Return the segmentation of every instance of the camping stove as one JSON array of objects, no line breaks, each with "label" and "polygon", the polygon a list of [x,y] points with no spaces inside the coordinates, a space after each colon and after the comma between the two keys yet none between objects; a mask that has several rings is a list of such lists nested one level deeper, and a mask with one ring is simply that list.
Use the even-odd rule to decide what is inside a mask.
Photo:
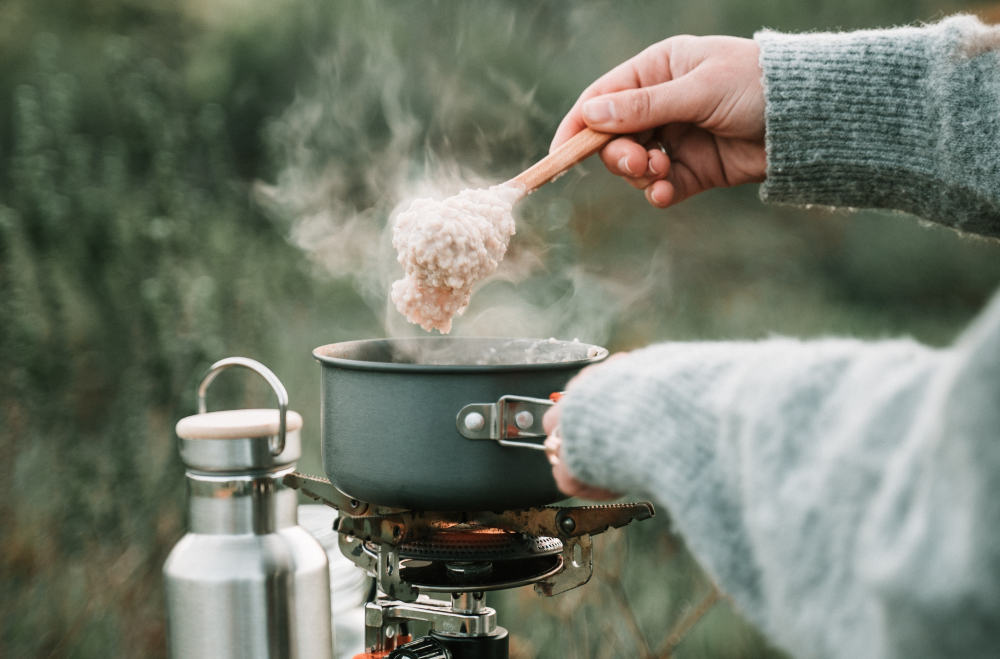
[{"label": "camping stove", "polygon": [[[507,659],[508,655],[508,632],[497,623],[495,610],[485,605],[485,592],[531,585],[539,595],[552,596],[585,584],[593,574],[592,535],[654,516],[653,508],[648,502],[578,507],[547,506],[497,512],[431,512],[386,508],[353,499],[322,479],[294,473],[283,476],[284,484],[341,511],[334,524],[342,554],[375,579],[378,595],[365,605],[365,652],[355,659],[395,658]],[[414,639],[410,623],[422,623],[430,629],[425,636]]]},{"label": "camping stove", "polygon": [[[287,390],[266,366],[248,358],[232,357],[215,362],[198,387],[198,414],[179,420],[176,429],[188,487],[188,532],[177,542],[164,565],[169,653],[176,659],[330,659],[334,650],[328,548],[335,543],[347,558],[373,578],[377,587],[365,608],[365,652],[355,659],[507,659],[508,635],[484,600],[488,591],[532,585],[540,595],[551,596],[587,583],[592,573],[592,535],[654,516],[649,503],[578,507],[537,506],[495,511],[441,512],[418,510],[420,503],[406,503],[407,508],[370,504],[342,492],[328,480],[295,472],[301,452],[301,416],[288,409]],[[506,461],[508,447],[490,446],[487,438],[459,436],[458,440],[487,451],[471,451],[464,465],[446,472],[445,478],[471,473],[495,479],[482,490],[506,489],[506,498],[497,498],[496,508],[515,507],[522,501],[551,501],[556,497],[527,476],[534,470],[547,477],[547,464],[529,460]],[[270,385],[278,400],[278,409],[245,409],[208,412],[205,398],[209,385],[221,371],[234,367],[252,370]],[[298,524],[297,490],[339,511],[326,542]],[[431,497],[412,501],[459,503],[481,508],[488,498],[472,487],[470,497],[455,489],[444,500]],[[426,461],[417,492],[433,496],[446,489],[443,479],[435,492],[431,461]],[[496,480],[493,457],[521,479]],[[515,412],[511,432],[535,429],[537,418],[521,424]],[[447,404],[447,431],[455,435],[456,411]],[[410,475],[401,470],[384,475],[398,486]]]}]

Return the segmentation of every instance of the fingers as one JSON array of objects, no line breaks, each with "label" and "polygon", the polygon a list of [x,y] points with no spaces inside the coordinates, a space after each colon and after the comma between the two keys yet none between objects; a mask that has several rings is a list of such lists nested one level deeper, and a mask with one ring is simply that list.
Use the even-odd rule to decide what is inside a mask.
[{"label": "fingers", "polygon": [[666,177],[670,167],[670,160],[661,148],[648,148],[641,145],[631,138],[617,138],[609,143],[601,152],[601,158],[607,168],[614,174],[624,177],[629,184],[638,189],[645,189],[652,182]]},{"label": "fingers", "polygon": [[571,137],[583,129],[586,125],[579,111],[577,104],[562,120],[557,129],[549,148],[550,153],[557,148]]},{"label": "fingers", "polygon": [[648,203],[657,208],[666,208],[681,199],[677,198],[675,187],[670,181],[662,180],[656,181],[646,187],[644,193]]},{"label": "fingers", "polygon": [[[589,485],[575,478],[569,471],[562,459],[562,446],[563,440],[560,430],[562,403],[557,403],[547,410],[543,418],[543,428],[547,436],[544,445],[546,455],[552,467],[552,474],[559,490],[568,496],[577,497],[590,500],[607,500],[619,498],[619,494],[605,489]],[[567,389],[571,388],[573,383],[590,376],[595,370],[624,356],[628,353],[614,353],[603,361],[583,369],[567,384]]]},{"label": "fingers", "polygon": [[560,123],[550,145],[550,152],[555,149],[586,126],[581,109],[584,103],[589,99],[602,94],[627,88],[628,84],[624,74],[616,68],[595,82],[583,92]]},{"label": "fingers", "polygon": [[647,150],[631,138],[616,138],[603,148],[600,155],[606,167],[614,174],[635,179],[646,175],[648,163],[647,158]]},{"label": "fingers", "polygon": [[[602,159],[612,172],[623,176],[631,186],[643,190],[646,201],[656,208],[667,208],[707,189],[733,184],[726,178],[724,160],[713,137],[707,131],[682,124],[672,124],[656,132],[656,142],[659,148],[645,149],[635,144],[628,145],[625,138],[616,139],[605,148],[609,153],[602,153]],[[621,157],[626,157],[630,168],[633,172],[645,161],[645,172],[640,176],[632,176],[617,164]]]},{"label": "fingers", "polygon": [[[634,88],[649,79],[666,80],[670,75],[669,66],[665,65],[669,56],[669,49],[661,43],[646,49],[632,58],[620,64],[596,80],[583,92],[563,119],[556,131],[550,147],[550,151],[555,149],[587,125],[582,114],[582,107],[588,100],[606,94]],[[637,131],[608,131],[612,132],[639,132]]]},{"label": "fingers", "polygon": [[627,138],[619,138],[609,143],[601,153],[602,160],[610,172],[623,177],[634,188],[644,190],[647,201],[656,208],[665,208],[674,202],[673,186],[665,179],[670,175],[671,161],[662,148],[646,148]]},{"label": "fingers", "polygon": [[[552,410],[557,410],[558,404],[546,415],[547,421],[543,421],[548,435],[544,443],[545,451],[552,468],[552,474],[558,488],[563,493],[570,496],[593,500],[606,500],[618,498],[619,494],[581,482],[571,474],[561,459],[562,440],[557,422],[558,418],[558,411],[553,414]],[[556,420],[556,425],[549,428],[553,418]]]},{"label": "fingers", "polygon": [[596,130],[615,133],[633,133],[673,123],[698,123],[711,115],[719,103],[718,87],[699,81],[697,74],[690,73],[677,79],[650,86],[607,93],[587,100],[581,105],[580,114],[586,125]]},{"label": "fingers", "polygon": [[647,149],[647,171],[653,179],[659,179],[664,177],[668,174],[670,166],[670,160],[666,153],[661,148]]},{"label": "fingers", "polygon": [[609,500],[619,498],[619,494],[600,488],[583,483],[573,477],[561,461],[553,466],[553,476],[560,491],[568,496],[576,497],[589,500]]},{"label": "fingers", "polygon": [[543,428],[546,435],[551,437],[559,423],[560,414],[561,410],[559,405],[557,404],[548,409],[543,417]]}]

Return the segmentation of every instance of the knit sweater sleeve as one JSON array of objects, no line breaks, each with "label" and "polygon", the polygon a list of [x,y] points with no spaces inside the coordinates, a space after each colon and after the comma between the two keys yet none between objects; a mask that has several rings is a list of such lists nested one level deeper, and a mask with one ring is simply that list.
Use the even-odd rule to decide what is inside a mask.
[{"label": "knit sweater sleeve", "polygon": [[593,369],[571,385],[562,404],[563,456],[569,471],[585,482],[649,499],[665,506],[693,553],[750,620],[797,658],[993,657],[1000,644],[1000,295],[953,348],[937,351],[906,340],[869,343],[852,340],[799,341],[783,339],[741,343],[670,343],[645,348]]},{"label": "knit sweater sleeve", "polygon": [[901,210],[972,233],[1000,236],[1000,27],[987,27],[971,16],[956,16],[931,26],[841,33],[811,33],[791,35],[765,31],[756,34],[765,86],[768,171],[760,194],[765,201],[785,204],[875,208]]}]

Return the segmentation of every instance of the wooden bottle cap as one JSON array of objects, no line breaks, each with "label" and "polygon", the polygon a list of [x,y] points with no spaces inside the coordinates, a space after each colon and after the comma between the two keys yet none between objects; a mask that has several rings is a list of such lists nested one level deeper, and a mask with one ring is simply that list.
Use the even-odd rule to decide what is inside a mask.
[{"label": "wooden bottle cap", "polygon": [[[177,422],[175,430],[178,436],[183,439],[229,439],[276,436],[279,431],[279,411],[275,409],[238,409],[203,413],[186,417]],[[296,412],[288,410],[286,420],[286,433],[290,434],[301,429],[303,422],[302,417]]]}]

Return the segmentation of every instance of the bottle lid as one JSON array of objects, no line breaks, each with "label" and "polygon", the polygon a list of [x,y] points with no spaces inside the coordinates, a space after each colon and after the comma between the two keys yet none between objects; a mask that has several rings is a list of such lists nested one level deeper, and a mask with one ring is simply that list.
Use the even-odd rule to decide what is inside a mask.
[{"label": "bottle lid", "polygon": [[[180,456],[188,468],[200,472],[234,474],[275,470],[293,465],[301,455],[300,431],[302,426],[302,418],[297,412],[287,410],[287,393],[277,377],[265,366],[254,360],[240,357],[231,357],[214,363],[203,379],[198,391],[199,413],[179,420],[175,429],[180,441]],[[254,371],[268,381],[278,398],[279,409],[243,409],[207,412],[205,398],[208,386],[223,369],[240,366]]]},{"label": "bottle lid", "polygon": [[[280,431],[280,415],[277,409],[239,409],[202,413],[183,418],[176,425],[176,434],[183,439],[231,439],[249,437],[264,437],[277,436]],[[288,410],[286,421],[286,433],[300,430],[302,426],[302,417],[296,412]]]}]

